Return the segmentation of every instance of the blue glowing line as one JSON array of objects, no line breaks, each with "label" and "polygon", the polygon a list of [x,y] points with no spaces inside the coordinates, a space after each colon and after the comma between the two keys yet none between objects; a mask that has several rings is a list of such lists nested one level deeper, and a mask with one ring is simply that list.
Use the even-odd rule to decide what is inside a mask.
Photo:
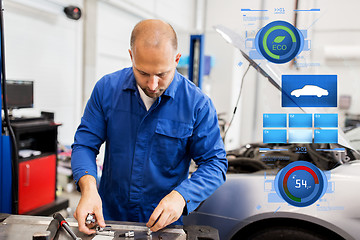
[{"label": "blue glowing line", "polygon": [[296,12],[302,12],[300,11],[305,12],[315,11],[320,12],[320,9],[311,9],[307,10],[292,10]]},{"label": "blue glowing line", "polygon": [[241,9],[241,11],[269,11],[267,10],[260,10],[246,9]]},{"label": "blue glowing line", "polygon": [[259,148],[259,152],[275,151],[288,151],[288,149],[277,149],[263,148]]},{"label": "blue glowing line", "polygon": [[316,151],[334,151],[345,152],[345,148],[336,148],[332,149],[316,149]]},{"label": "blue glowing line", "polygon": [[273,212],[275,213],[282,207],[280,206]]}]

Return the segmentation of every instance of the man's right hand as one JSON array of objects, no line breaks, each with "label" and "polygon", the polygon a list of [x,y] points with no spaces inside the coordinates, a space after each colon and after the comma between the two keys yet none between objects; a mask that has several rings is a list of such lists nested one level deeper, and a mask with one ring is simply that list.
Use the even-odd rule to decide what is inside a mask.
[{"label": "man's right hand", "polygon": [[89,213],[95,215],[97,223],[100,227],[106,227],[102,212],[102,202],[97,190],[96,181],[94,177],[90,175],[85,175],[81,177],[78,183],[81,190],[81,197],[75,212],[74,215],[75,219],[78,221],[79,231],[80,231],[86,234],[92,234],[96,232],[94,229],[89,229],[94,226],[88,226],[85,224],[86,218]]}]

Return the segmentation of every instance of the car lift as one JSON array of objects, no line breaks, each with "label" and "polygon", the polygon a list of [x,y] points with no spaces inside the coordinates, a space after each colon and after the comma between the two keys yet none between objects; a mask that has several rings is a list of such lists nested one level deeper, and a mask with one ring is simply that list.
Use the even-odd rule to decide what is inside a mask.
[{"label": "car lift", "polygon": [[197,86],[201,89],[202,87],[202,83],[204,72],[204,35],[191,35],[190,40],[190,46],[189,65],[189,69],[188,74],[190,82],[191,81]]},{"label": "car lift", "polygon": [[[13,201],[12,196],[12,172],[11,141],[10,137],[8,134],[9,131],[3,131],[2,120],[0,122],[0,128],[2,131],[0,141],[0,203],[0,213],[13,213],[12,204]],[[7,113],[6,105],[3,101],[4,91],[3,86],[5,86],[5,82],[6,78],[4,77],[5,73],[4,64],[4,47],[3,24],[3,16],[2,1],[0,0],[0,11],[1,29],[0,33],[1,47],[0,62],[1,82],[0,87],[1,93],[0,104],[4,110],[1,115],[3,120],[3,112],[5,115],[5,119],[6,121]]]}]

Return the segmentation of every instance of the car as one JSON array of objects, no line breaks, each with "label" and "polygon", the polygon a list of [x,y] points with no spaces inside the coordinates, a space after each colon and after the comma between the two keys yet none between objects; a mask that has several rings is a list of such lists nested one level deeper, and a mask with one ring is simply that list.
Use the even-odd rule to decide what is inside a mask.
[{"label": "car", "polygon": [[305,96],[315,96],[319,97],[319,98],[323,96],[327,96],[329,94],[328,91],[317,86],[313,85],[306,85],[301,89],[292,90],[291,95],[296,97]]},{"label": "car", "polygon": [[[263,240],[278,239],[310,239],[314,240],[337,239],[360,239],[360,232],[358,228],[360,224],[360,210],[358,202],[360,195],[359,187],[360,181],[360,165],[359,156],[351,150],[345,148],[344,152],[319,152],[315,149],[327,149],[332,147],[326,145],[314,144],[297,145],[293,144],[257,144],[248,144],[236,150],[228,152],[229,168],[227,174],[227,181],[206,200],[192,213],[184,219],[184,224],[208,225],[217,228],[221,239],[227,240],[246,239],[259,239]],[[299,207],[293,206],[284,201],[277,193],[275,189],[275,178],[280,169],[300,159],[312,163],[324,172],[328,180],[328,185],[325,195],[315,203],[306,207]],[[288,149],[288,151],[270,151],[261,156],[260,148],[279,149]],[[295,153],[302,148],[303,154]]]},{"label": "car", "polygon": [[[227,240],[247,239],[252,240],[271,240],[275,239],[310,240],[349,240],[360,239],[360,173],[360,144],[357,149],[349,144],[358,142],[360,131],[352,130],[344,133],[339,127],[338,144],[320,143],[303,144],[287,143],[249,143],[237,149],[226,152],[229,163],[226,182],[220,187],[194,211],[182,219],[185,225],[206,225],[218,228],[220,239]],[[290,164],[296,163],[300,160],[305,161],[314,165],[325,175],[327,182],[324,194],[315,202],[307,206],[294,206],[285,201],[278,192],[277,176],[280,171]],[[222,35],[224,39],[239,49],[246,60],[276,88],[281,92],[281,72],[266,63],[259,64],[256,60],[250,58],[245,46],[245,42],[240,35],[223,26],[216,26],[215,30]],[[298,108],[306,113],[305,108]]]}]

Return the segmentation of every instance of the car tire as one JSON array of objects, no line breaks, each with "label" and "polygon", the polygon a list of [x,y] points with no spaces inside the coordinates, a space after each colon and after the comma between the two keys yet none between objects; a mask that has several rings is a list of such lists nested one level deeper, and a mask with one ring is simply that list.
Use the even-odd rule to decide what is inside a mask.
[{"label": "car tire", "polygon": [[261,230],[245,239],[250,240],[290,240],[288,239],[295,240],[328,240],[327,236],[322,236],[321,233],[317,233],[313,231],[306,229],[295,227],[288,227],[290,226],[283,227],[279,226],[277,227],[273,227]]}]

